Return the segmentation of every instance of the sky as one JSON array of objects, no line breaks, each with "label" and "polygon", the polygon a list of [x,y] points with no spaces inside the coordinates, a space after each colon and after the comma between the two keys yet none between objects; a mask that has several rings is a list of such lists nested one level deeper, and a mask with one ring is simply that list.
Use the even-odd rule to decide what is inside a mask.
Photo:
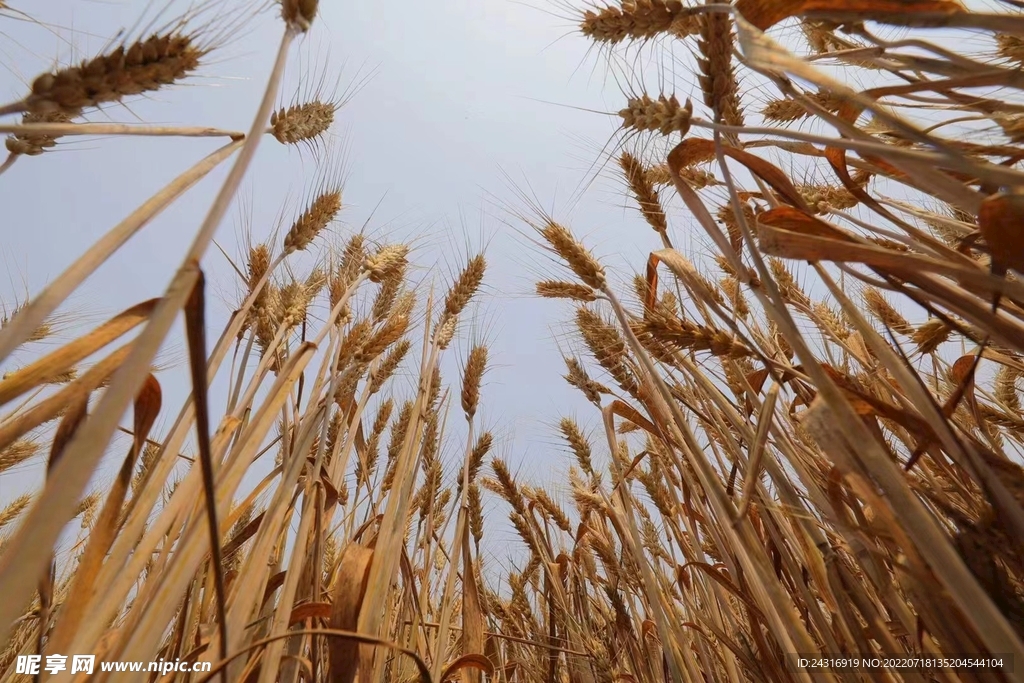
[{"label": "sky", "polygon": [[[575,348],[566,333],[572,307],[533,296],[533,282],[562,273],[513,213],[528,209],[524,194],[569,226],[605,261],[614,279],[627,283],[660,241],[627,204],[623,183],[606,172],[579,198],[616,126],[624,95],[607,73],[607,60],[575,31],[575,21],[566,6],[498,0],[449,0],[441,4],[399,1],[364,3],[323,2],[313,30],[293,50],[279,101],[286,103],[322,82],[352,95],[338,114],[332,153],[346,168],[343,214],[334,234],[342,242],[365,222],[373,236],[416,244],[411,260],[444,287],[472,252],[485,247],[489,266],[484,288],[445,367],[447,381],[458,382],[458,360],[465,357],[469,337],[488,341],[491,363],[482,392],[481,424],[499,437],[494,451],[529,482],[551,481],[572,462],[555,431],[559,418],[572,414],[599,436],[599,414],[560,378],[564,371],[560,350]],[[0,180],[0,297],[8,306],[45,286],[104,233],[175,176],[223,143],[217,139],[133,138],[67,138],[51,153],[19,160]],[[90,115],[89,120],[247,129],[261,97],[283,26],[274,11],[245,22],[244,30],[211,54],[197,76],[184,84]],[[7,372],[138,301],[163,293],[230,166],[226,163],[141,232],[85,283],[66,308],[74,328],[0,367]],[[54,0],[43,4],[14,1],[43,26],[0,16],[0,98],[19,100],[39,72],[102,52],[121,27],[131,31],[150,3],[125,0]],[[272,234],[280,216],[293,216],[318,172],[314,156],[265,138],[235,204],[217,233],[217,244],[235,259],[244,250],[246,224],[256,242]],[[219,330],[239,299],[238,281],[219,249],[210,248],[202,264],[207,276],[211,330]],[[160,356],[165,411],[156,431],[169,426],[188,390],[186,353],[179,326]],[[0,502],[9,500],[39,481],[43,465],[39,459],[0,479]],[[107,458],[95,481],[114,476],[118,458]],[[683,222],[674,237],[684,248],[690,237]],[[458,468],[448,453],[450,477]]]}]

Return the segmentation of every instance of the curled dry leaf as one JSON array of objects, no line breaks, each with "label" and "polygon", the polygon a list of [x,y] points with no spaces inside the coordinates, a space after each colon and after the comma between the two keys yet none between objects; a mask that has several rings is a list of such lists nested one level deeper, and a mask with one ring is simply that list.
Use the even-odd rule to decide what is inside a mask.
[{"label": "curled dry leaf", "polygon": [[[787,176],[775,165],[753,154],[726,144],[721,144],[723,154],[742,164],[751,172],[768,184],[779,196],[782,201],[801,209],[809,210],[803,197]],[[682,168],[702,160],[714,158],[716,151],[714,141],[695,139],[688,139],[676,146],[669,155],[668,162],[671,167]]]},{"label": "curled dry leaf", "polygon": [[455,674],[464,669],[475,669],[486,674],[487,678],[494,675],[494,669],[493,665],[487,657],[481,654],[470,653],[461,656],[453,661],[449,662],[445,667],[441,677],[441,682],[446,682],[452,680]]},{"label": "curled dry leaf", "polygon": [[330,603],[320,602],[308,602],[296,606],[291,612],[289,618],[289,626],[293,626],[309,619],[317,620],[330,618],[333,612],[333,607]]},{"label": "curled dry leaf", "polygon": [[838,2],[834,0],[737,0],[736,9],[748,21],[759,29],[763,31],[786,19],[816,12],[833,12],[864,13],[870,16],[872,20],[884,22],[887,15],[903,16],[918,13],[945,13],[952,14],[964,11],[963,6],[955,0],[842,0]]},{"label": "curled dry leaf", "polygon": [[1012,269],[1020,273],[1024,273],[1024,194],[1007,192],[1001,192],[988,196],[982,203],[978,218],[979,229],[988,246],[992,261],[993,271],[1002,274],[1008,269]]},{"label": "curled dry leaf", "polygon": [[792,207],[778,207],[761,213],[757,217],[758,229],[758,235],[763,248],[770,251],[770,247],[762,244],[769,241],[777,234],[773,231],[763,229],[763,227],[777,228],[797,233],[847,241],[852,240],[844,231],[808,213]]},{"label": "curled dry leaf", "polygon": [[697,138],[688,138],[680,142],[673,151],[674,157],[674,161],[679,167],[684,168],[693,166],[697,164],[709,162],[715,159],[715,145],[713,140]]}]

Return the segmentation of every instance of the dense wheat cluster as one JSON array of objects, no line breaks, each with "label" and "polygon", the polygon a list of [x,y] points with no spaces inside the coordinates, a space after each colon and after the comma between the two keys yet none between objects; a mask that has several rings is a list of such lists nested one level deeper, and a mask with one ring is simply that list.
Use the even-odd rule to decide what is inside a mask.
[{"label": "dense wheat cluster", "polygon": [[[45,486],[12,496],[0,516],[0,681],[19,681],[18,656],[92,652],[101,660],[209,662],[203,673],[40,673],[39,680],[223,680],[268,683],[449,681],[554,682],[1024,681],[1024,422],[1017,382],[1024,374],[1024,138],[1021,134],[1024,16],[1013,1],[969,8],[953,0],[739,0],[729,5],[640,0],[575,9],[580,32],[604,51],[665,51],[679,42],[697,58],[661,79],[663,92],[630,92],[620,113],[624,139],[641,143],[613,158],[636,209],[655,232],[635,235],[651,254],[634,275],[612,272],[558,219],[536,211],[521,217],[565,270],[536,284],[539,297],[563,300],[581,355],[565,356],[566,379],[592,406],[600,431],[591,434],[569,411],[552,417],[569,463],[567,481],[523,481],[478,422],[491,350],[465,333],[467,312],[485,289],[487,258],[475,254],[447,279],[414,280],[416,249],[338,227],[345,201],[328,154],[318,155],[306,198],[275,239],[253,239],[236,269],[241,296],[226,326],[211,326],[202,263],[260,143],[323,150],[341,105],[317,98],[276,106],[293,40],[317,31],[318,2],[282,0],[279,55],[249,132],[85,123],[82,114],[187,80],[216,46],[191,35],[187,19],[34,79],[24,99],[5,106],[9,174],[59,149],[66,135],[222,136],[224,143],[114,227],[47,287],[0,316],[0,475],[35,458],[45,464]],[[72,340],[59,339],[62,304],[130,238],[216,166],[232,166],[171,283]],[[183,405],[166,405],[155,356],[182,314],[192,394]],[[1001,658],[1004,666],[806,667],[797,658]],[[488,530],[505,523],[506,516],[521,544],[513,572],[484,562]],[[674,246],[689,229],[712,253],[685,254]],[[100,462],[115,462],[113,480],[85,495]],[[441,360],[459,350],[460,376],[443,377]],[[227,406],[209,399],[218,376],[230,385]],[[446,471],[442,451],[458,453],[455,471]],[[247,476],[262,464],[269,473],[250,486]]]}]

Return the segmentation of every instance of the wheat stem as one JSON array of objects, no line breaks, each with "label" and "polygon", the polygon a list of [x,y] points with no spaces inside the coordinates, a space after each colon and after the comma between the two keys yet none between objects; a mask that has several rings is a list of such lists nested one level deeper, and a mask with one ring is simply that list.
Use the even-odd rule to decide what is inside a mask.
[{"label": "wheat stem", "polygon": [[23,123],[17,124],[0,125],[0,134],[27,135],[31,134],[55,136],[86,135],[137,136],[158,137],[228,137],[234,140],[239,140],[245,137],[244,133],[208,127],[155,126],[109,123]]}]

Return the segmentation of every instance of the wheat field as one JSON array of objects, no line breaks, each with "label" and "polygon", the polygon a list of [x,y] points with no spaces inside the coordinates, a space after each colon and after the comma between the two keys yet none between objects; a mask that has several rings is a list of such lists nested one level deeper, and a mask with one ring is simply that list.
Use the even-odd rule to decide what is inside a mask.
[{"label": "wheat field", "polygon": [[[99,237],[48,284],[2,310],[0,349],[0,681],[244,681],[248,683],[512,682],[1024,681],[1024,421],[1018,384],[1024,369],[1024,97],[1024,14],[1015,0],[793,0],[561,2],[537,14],[537,21],[568,21],[621,86],[617,133],[593,160],[600,176],[613,177],[650,231],[629,236],[647,258],[618,273],[539,199],[521,190],[504,202],[504,220],[533,246],[536,309],[565,319],[564,378],[589,408],[594,431],[570,407],[546,420],[566,477],[528,478],[482,417],[490,368],[505,362],[473,325],[473,306],[488,295],[488,268],[504,254],[470,251],[452,272],[423,277],[415,242],[341,227],[343,165],[328,141],[347,100],[310,69],[291,98],[284,76],[305,42],[324,29],[317,0],[199,4],[179,16],[148,17],[99,51],[32,76],[21,99],[0,105],[6,148],[0,184],[79,139],[213,138],[214,147]],[[153,95],[174,99],[254,19],[273,21],[277,36],[264,94],[246,129],[98,122],[95,113]],[[158,293],[71,328],[76,293],[129,242],[209,175],[218,184],[196,225],[179,226],[191,243]],[[269,239],[249,234],[232,266],[239,296],[225,325],[213,325],[206,265],[221,244],[255,158],[273,145],[291,147],[307,167],[303,198]],[[103,661],[174,663],[165,671],[75,671],[48,666],[54,656],[75,653]],[[0,32],[14,37],[33,6],[0,1]],[[42,484],[13,492],[19,466],[39,463]],[[511,536],[517,561],[503,567],[486,548]],[[179,403],[164,390],[170,373],[186,381],[191,394]],[[161,350],[178,342],[182,362],[161,364]]]}]

